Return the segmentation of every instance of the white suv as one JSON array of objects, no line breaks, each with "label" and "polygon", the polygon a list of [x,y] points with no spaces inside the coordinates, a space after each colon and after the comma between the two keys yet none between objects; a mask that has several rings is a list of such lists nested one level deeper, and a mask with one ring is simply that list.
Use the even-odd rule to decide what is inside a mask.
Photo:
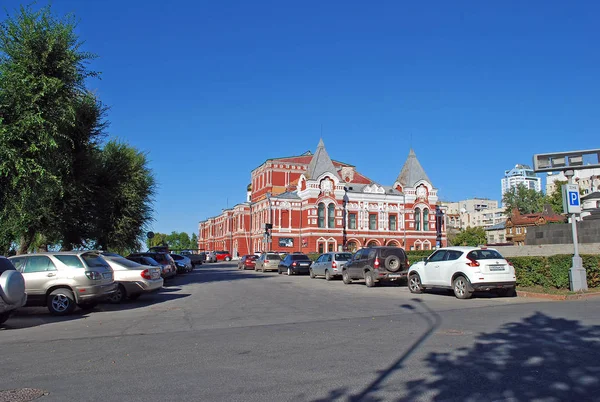
[{"label": "white suv", "polygon": [[408,271],[408,288],[413,293],[421,293],[423,289],[432,288],[444,288],[453,290],[456,297],[460,299],[469,299],[476,290],[494,290],[501,296],[514,296],[515,292],[516,279],[514,267],[497,250],[484,247],[449,247],[439,249],[423,261],[413,264]]}]

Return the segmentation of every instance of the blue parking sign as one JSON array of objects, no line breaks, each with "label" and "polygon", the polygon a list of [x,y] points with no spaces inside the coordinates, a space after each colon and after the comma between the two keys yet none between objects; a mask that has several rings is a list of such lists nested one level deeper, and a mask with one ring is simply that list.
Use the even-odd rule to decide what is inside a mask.
[{"label": "blue parking sign", "polygon": [[579,186],[575,184],[566,184],[562,186],[563,198],[563,204],[564,212],[571,214],[581,213],[580,197],[579,192]]},{"label": "blue parking sign", "polygon": [[575,192],[569,191],[569,204],[572,206],[579,206],[579,192],[577,191]]}]

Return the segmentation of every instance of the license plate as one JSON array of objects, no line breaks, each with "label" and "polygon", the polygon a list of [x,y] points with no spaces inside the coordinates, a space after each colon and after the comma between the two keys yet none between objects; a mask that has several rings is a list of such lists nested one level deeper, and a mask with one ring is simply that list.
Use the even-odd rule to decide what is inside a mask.
[{"label": "license plate", "polygon": [[160,277],[160,273],[156,271],[154,271],[151,276],[153,280],[154,279],[158,279]]},{"label": "license plate", "polygon": [[405,275],[399,274],[389,274],[388,277],[391,278],[398,278],[403,276]]},{"label": "license plate", "polygon": [[309,266],[309,263],[301,263],[300,266],[305,266],[303,267]]},{"label": "license plate", "polygon": [[505,269],[505,267],[501,265],[498,265],[494,266],[489,266],[489,270],[492,271],[504,271]]},{"label": "license plate", "polygon": [[103,278],[106,279],[112,279],[112,273],[103,273]]}]

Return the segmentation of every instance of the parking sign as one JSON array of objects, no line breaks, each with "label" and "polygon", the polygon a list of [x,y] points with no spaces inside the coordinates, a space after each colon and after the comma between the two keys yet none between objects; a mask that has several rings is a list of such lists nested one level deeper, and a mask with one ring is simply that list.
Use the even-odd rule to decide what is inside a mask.
[{"label": "parking sign", "polygon": [[563,202],[563,209],[565,213],[573,214],[574,213],[581,213],[581,209],[579,191],[579,186],[575,184],[566,184],[562,186]]}]

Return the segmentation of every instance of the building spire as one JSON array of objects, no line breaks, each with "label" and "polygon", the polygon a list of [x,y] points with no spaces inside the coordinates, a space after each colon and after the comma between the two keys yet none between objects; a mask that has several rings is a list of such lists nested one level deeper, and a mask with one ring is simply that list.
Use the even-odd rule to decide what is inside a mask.
[{"label": "building spire", "polygon": [[322,138],[321,138],[318,145],[316,150],[309,164],[306,175],[308,178],[314,180],[324,173],[329,173],[341,180],[333,163],[327,152]]},{"label": "building spire", "polygon": [[430,180],[419,162],[413,149],[411,148],[407,159],[401,171],[396,180],[403,187],[414,187],[417,182],[421,180],[425,180],[431,184]]}]

